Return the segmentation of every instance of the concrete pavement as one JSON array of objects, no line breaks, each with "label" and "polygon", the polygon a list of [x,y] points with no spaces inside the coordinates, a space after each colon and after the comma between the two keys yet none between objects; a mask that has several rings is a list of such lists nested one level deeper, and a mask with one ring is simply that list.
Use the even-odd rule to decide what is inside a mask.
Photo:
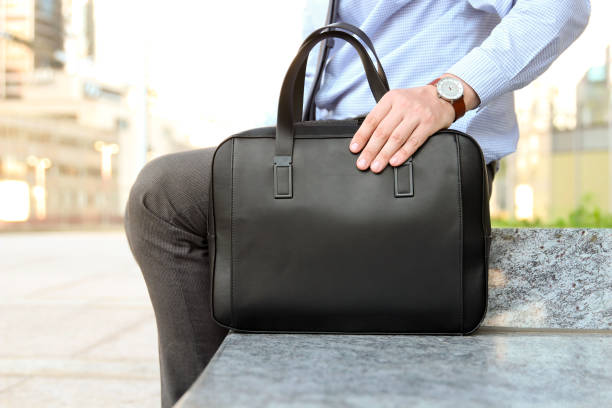
[{"label": "concrete pavement", "polygon": [[0,355],[0,407],[159,407],[159,376],[157,354],[157,337],[153,313],[142,276],[131,255],[122,231],[102,232],[19,233],[0,235]]}]

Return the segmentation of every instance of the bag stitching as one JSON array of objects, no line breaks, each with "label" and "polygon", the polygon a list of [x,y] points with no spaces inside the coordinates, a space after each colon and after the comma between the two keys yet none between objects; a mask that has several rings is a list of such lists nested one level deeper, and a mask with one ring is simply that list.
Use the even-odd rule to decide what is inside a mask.
[{"label": "bag stitching", "polygon": [[231,207],[230,220],[231,224],[230,253],[231,260],[230,275],[231,284],[230,301],[230,321],[232,322],[232,326],[236,326],[236,323],[234,315],[235,305],[234,306],[235,298],[235,270],[236,258],[233,253],[235,245],[235,226],[234,219],[235,207],[234,192],[235,174],[234,170],[235,154],[235,141],[233,138],[232,142],[231,163]]},{"label": "bag stitching", "polygon": [[458,135],[455,135],[455,139],[457,155],[457,168],[458,190],[458,206],[460,233],[460,261],[459,263],[461,272],[460,275],[460,296],[461,300],[460,305],[460,330],[463,334],[464,328],[464,297],[463,284],[464,270],[463,259],[464,253],[463,230],[463,210],[462,185],[461,174],[462,170],[461,161],[461,149]]}]

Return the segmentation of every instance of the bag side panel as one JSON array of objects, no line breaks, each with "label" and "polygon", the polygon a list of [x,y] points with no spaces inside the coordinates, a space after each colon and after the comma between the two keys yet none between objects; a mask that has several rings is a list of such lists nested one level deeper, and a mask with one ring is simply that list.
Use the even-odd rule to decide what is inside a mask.
[{"label": "bag side panel", "polygon": [[232,234],[232,179],[233,173],[232,169],[234,138],[230,138],[221,144],[215,152],[212,165],[212,178],[211,187],[212,195],[210,199],[212,203],[212,216],[213,227],[209,234],[209,250],[214,253],[210,255],[213,262],[211,270],[211,297],[213,317],[222,325],[231,326],[232,322],[232,314],[231,301],[232,297],[231,286],[231,280],[232,270],[231,266],[232,252],[231,244]]},{"label": "bag side panel", "polygon": [[481,150],[475,141],[468,137],[458,135],[460,148],[463,212],[463,274],[464,312],[463,333],[469,333],[477,329],[484,318],[487,306],[488,260],[485,254],[490,233],[489,206],[487,189],[486,168]]}]

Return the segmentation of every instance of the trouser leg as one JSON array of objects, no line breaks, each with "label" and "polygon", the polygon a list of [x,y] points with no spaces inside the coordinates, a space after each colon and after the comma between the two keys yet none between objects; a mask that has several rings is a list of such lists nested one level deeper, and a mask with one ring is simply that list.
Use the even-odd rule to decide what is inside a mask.
[{"label": "trouser leg", "polygon": [[489,189],[489,200],[490,200],[492,193],[492,186],[495,175],[498,169],[497,166],[498,166],[498,162],[499,161],[495,160],[487,164],[487,173]]},{"label": "trouser leg", "polygon": [[158,331],[162,394],[162,407],[171,407],[190,386],[205,367],[225,337],[227,330],[216,324],[210,314],[210,277],[208,248],[206,232],[211,162],[214,149],[201,149],[164,156],[154,160],[144,167],[132,188],[126,211],[126,232],[133,254],[143,273],[155,313]]}]

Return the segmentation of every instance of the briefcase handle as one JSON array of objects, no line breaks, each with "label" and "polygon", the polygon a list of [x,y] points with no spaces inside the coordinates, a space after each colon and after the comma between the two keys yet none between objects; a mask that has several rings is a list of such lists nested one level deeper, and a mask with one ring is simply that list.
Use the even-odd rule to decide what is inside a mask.
[{"label": "briefcase handle", "polygon": [[[304,41],[302,45],[313,40],[323,32],[341,30],[347,31],[360,39],[369,49],[373,55],[376,62],[378,75],[381,79],[386,87],[390,89],[386,75],[372,42],[365,32],[357,27],[347,23],[341,22],[336,22],[317,29],[310,34]],[[297,102],[303,100],[304,94],[304,89],[306,65],[305,63],[301,69],[296,80],[294,100]],[[303,114],[303,104],[297,103],[294,106],[294,117],[301,119]],[[312,86],[316,87],[317,83],[313,83]]]},{"label": "briefcase handle", "polygon": [[380,76],[362,43],[352,35],[339,31],[325,31],[317,34],[309,40],[303,43],[287,72],[282,85],[279,101],[276,132],[275,163],[284,167],[291,166],[294,137],[294,122],[301,118],[297,114],[295,106],[303,104],[303,92],[295,92],[296,81],[300,73],[304,71],[309,53],[316,44],[327,38],[338,38],[346,41],[355,48],[362,62],[369,86],[377,103],[390,88]]},{"label": "briefcase handle", "polygon": [[321,27],[312,32],[303,42],[303,44],[309,42],[322,33],[330,31],[341,31],[343,30],[359,38],[369,49],[374,57],[377,65],[377,69],[378,73],[385,85],[389,88],[389,86],[387,78],[381,63],[372,42],[365,32],[353,25],[342,22],[336,22],[331,24]]}]

